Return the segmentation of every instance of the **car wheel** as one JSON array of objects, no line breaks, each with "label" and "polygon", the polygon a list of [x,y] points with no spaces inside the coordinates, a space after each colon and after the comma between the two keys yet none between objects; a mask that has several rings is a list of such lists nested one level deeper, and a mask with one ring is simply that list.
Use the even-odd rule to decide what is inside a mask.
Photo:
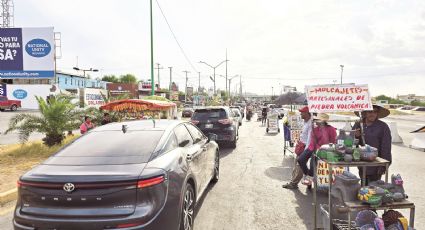
[{"label": "car wheel", "polygon": [[230,147],[234,149],[235,147],[236,149],[237,143],[237,136],[235,136],[234,140],[230,142]]},{"label": "car wheel", "polygon": [[180,222],[180,230],[191,230],[193,229],[195,200],[195,195],[193,187],[189,184],[187,184],[186,187],[184,194],[183,202],[182,207],[182,218]]},{"label": "car wheel", "polygon": [[266,127],[266,133],[270,132],[269,131],[268,127],[267,129]]},{"label": "car wheel", "polygon": [[211,181],[213,183],[214,183],[218,182],[219,178],[219,168],[220,162],[219,153],[217,150],[215,158],[214,173],[213,177]]},{"label": "car wheel", "polygon": [[16,105],[12,105],[10,109],[12,111],[16,111],[17,110],[17,106]]},{"label": "car wheel", "polygon": [[1,112],[5,111],[5,109],[0,109]]}]

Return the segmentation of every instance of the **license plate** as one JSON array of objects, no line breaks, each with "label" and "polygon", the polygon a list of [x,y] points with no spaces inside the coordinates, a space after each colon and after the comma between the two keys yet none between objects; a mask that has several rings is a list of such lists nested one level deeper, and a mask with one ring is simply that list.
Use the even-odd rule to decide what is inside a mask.
[{"label": "license plate", "polygon": [[206,123],[205,128],[213,128],[213,124],[207,124]]}]

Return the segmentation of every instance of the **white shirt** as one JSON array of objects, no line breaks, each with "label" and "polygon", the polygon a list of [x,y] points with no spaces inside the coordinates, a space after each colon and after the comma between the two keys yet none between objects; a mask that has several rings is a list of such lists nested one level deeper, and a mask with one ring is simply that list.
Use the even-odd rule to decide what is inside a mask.
[{"label": "white shirt", "polygon": [[308,121],[304,122],[304,124],[300,137],[300,141],[306,145],[306,147],[307,149],[310,143],[310,140],[312,128],[312,116]]}]

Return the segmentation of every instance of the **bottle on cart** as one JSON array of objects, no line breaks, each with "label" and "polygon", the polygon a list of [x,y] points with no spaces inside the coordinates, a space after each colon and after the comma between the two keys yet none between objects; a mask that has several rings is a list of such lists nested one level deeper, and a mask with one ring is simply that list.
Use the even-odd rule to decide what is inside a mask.
[{"label": "bottle on cart", "polygon": [[344,145],[344,142],[346,138],[346,134],[344,130],[342,129],[339,130],[339,135],[337,137],[337,145]]}]

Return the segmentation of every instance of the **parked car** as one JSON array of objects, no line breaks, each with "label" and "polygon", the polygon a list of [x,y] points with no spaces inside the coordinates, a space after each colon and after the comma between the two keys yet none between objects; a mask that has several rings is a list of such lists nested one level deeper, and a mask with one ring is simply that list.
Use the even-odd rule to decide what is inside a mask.
[{"label": "parked car", "polygon": [[243,117],[242,116],[239,109],[235,108],[231,108],[231,109],[233,113],[233,117],[234,115],[235,119],[237,119],[239,123],[239,126],[242,126]]},{"label": "parked car", "polygon": [[239,110],[242,117],[243,119],[245,115],[244,113],[245,113],[244,109],[245,111],[244,107],[240,106],[230,106],[231,109],[235,108]]},{"label": "parked car", "polygon": [[194,109],[189,107],[187,107],[183,109],[182,113],[182,117],[191,117],[193,115]]},{"label": "parked car", "polygon": [[425,107],[416,107],[411,110],[412,111],[421,112],[425,112]]},{"label": "parked car", "polygon": [[236,148],[236,144],[238,139],[238,134],[239,124],[238,120],[234,117],[229,107],[206,107],[196,109],[192,117],[191,122],[194,124],[206,135],[213,133],[217,135],[217,141],[220,143],[228,143],[232,148]]},{"label": "parked car", "polygon": [[12,111],[16,111],[19,108],[21,108],[21,101],[17,100],[10,100],[5,96],[0,96],[0,111],[5,111],[3,110],[8,109]]},{"label": "parked car", "polygon": [[210,182],[217,182],[219,178],[219,149],[213,134],[208,138],[197,128],[188,122],[173,120],[160,120],[155,122],[145,120],[110,124],[95,128],[62,149],[44,162],[23,175],[18,182],[18,196],[13,222],[15,229],[77,229],[81,230],[120,229],[172,229],[193,229],[194,209]]}]

